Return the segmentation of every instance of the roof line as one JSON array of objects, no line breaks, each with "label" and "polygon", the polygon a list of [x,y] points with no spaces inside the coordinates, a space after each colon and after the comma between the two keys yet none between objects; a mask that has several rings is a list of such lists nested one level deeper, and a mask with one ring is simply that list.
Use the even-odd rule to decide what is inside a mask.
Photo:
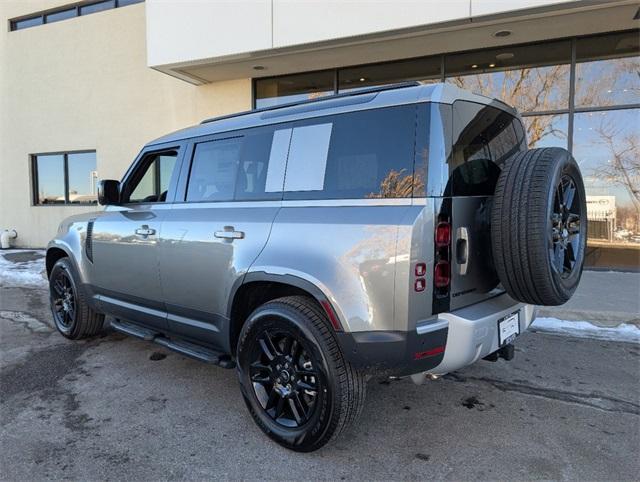
[{"label": "roof line", "polygon": [[325,96],[319,98],[309,99],[281,104],[234,113],[222,116],[205,119],[199,124],[204,124],[254,113],[264,112],[296,106],[310,104],[327,101],[332,99],[341,98],[366,94],[409,87],[413,87],[423,85],[417,81],[401,82],[384,86],[379,86],[367,88]]}]

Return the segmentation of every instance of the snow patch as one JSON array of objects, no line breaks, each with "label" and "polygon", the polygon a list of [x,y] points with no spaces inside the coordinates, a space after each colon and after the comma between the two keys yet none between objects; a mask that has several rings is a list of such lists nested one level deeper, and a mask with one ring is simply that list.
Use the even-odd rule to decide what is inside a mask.
[{"label": "snow patch", "polygon": [[531,327],[535,330],[568,335],[577,337],[616,341],[622,341],[640,343],[640,328],[634,324],[622,323],[615,327],[600,327],[586,321],[569,321],[552,318],[536,318]]},{"label": "snow patch", "polygon": [[[47,283],[46,279],[44,275],[45,267],[44,258],[45,254],[45,250],[24,250],[11,249],[0,251],[0,285],[11,287],[46,287]],[[32,261],[20,262],[16,262],[10,261],[5,258],[5,254],[18,253],[23,253],[25,252],[32,252],[42,256],[42,257]]]}]

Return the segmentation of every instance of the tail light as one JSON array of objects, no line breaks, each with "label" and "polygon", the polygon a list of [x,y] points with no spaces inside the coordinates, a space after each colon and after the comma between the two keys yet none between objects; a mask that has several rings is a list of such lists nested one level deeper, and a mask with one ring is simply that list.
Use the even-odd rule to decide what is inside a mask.
[{"label": "tail light", "polygon": [[450,284],[450,262],[446,260],[442,260],[436,263],[434,271],[434,284],[436,288],[441,289],[447,288]]},{"label": "tail light", "polygon": [[440,248],[443,247],[449,247],[451,239],[451,224],[444,222],[439,222],[436,228],[435,239],[436,247]]},{"label": "tail light", "polygon": [[447,298],[449,294],[449,290],[451,279],[451,270],[450,266],[451,258],[451,237],[452,231],[450,222],[450,218],[441,218],[435,229],[435,254],[434,277],[434,296],[442,298]]}]

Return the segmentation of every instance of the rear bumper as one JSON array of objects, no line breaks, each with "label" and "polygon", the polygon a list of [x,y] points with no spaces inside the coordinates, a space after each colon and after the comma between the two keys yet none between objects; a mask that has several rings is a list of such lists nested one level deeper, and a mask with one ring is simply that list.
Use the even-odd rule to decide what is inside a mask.
[{"label": "rear bumper", "polygon": [[439,315],[439,319],[448,322],[448,337],[444,357],[438,365],[428,372],[432,374],[440,375],[463,368],[492,353],[499,349],[498,320],[518,311],[520,333],[524,332],[531,324],[535,318],[535,306],[516,302],[505,294],[481,303],[453,312]]},{"label": "rear bumper", "polygon": [[504,294],[494,298],[450,313],[445,313],[419,324],[416,329],[408,332],[400,331],[377,331],[369,332],[337,333],[344,356],[352,365],[372,373],[402,376],[416,374],[418,378],[427,374],[441,375],[467,366],[499,349],[498,320],[517,311],[520,313],[519,320],[520,334],[527,329],[535,317],[533,306],[517,302]]}]

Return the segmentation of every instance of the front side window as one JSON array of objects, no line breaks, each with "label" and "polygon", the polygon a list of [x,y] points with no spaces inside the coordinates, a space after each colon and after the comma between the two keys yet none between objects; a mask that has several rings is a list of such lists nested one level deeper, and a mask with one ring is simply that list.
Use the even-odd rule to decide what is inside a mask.
[{"label": "front side window", "polygon": [[40,154],[32,156],[34,204],[40,205],[61,204],[97,204],[96,191],[97,184],[96,151],[90,152],[73,152],[50,154]]},{"label": "front side window", "polygon": [[284,199],[363,199],[411,197],[414,189],[413,163],[414,157],[416,114],[416,106],[400,106],[324,117],[296,123],[292,128],[284,190]]},{"label": "front side window", "polygon": [[143,160],[140,167],[134,174],[129,184],[124,190],[124,203],[133,203],[166,202],[170,183],[175,167],[178,155],[177,151],[172,150],[160,153],[148,154]]}]

